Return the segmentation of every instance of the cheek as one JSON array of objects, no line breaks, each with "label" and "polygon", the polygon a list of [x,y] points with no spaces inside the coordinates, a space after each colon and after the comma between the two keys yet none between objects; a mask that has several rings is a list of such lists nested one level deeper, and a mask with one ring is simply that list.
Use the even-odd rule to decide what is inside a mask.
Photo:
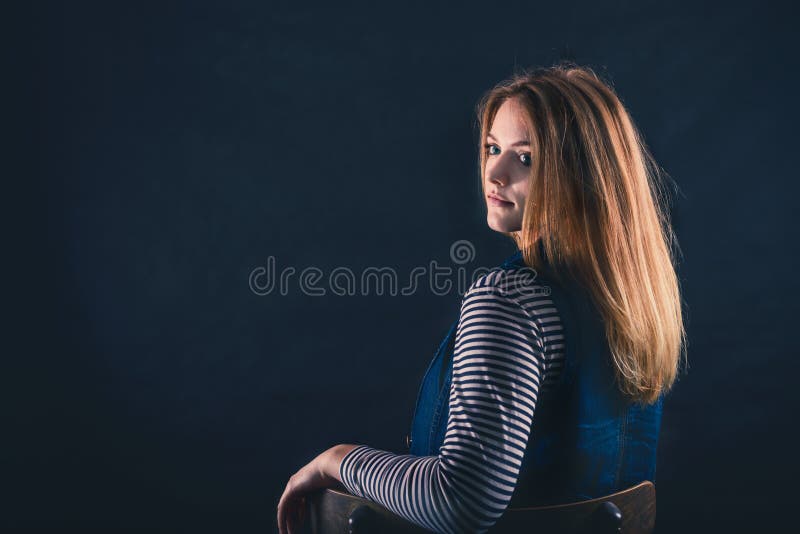
[{"label": "cheek", "polygon": [[527,194],[528,187],[528,183],[527,180],[520,180],[520,181],[514,184],[514,189],[516,194],[520,195],[524,195]]},{"label": "cheek", "polygon": [[528,184],[529,183],[525,182],[520,184],[515,190],[516,195],[519,200],[524,201],[528,194]]}]

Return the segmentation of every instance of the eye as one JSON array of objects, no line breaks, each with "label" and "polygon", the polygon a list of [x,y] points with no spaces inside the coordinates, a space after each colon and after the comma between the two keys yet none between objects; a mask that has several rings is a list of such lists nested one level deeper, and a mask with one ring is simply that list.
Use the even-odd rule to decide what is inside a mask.
[{"label": "eye", "polygon": [[531,154],[529,153],[524,153],[520,155],[520,159],[524,166],[530,166],[531,164]]},{"label": "eye", "polygon": [[[493,144],[485,144],[484,147],[488,155],[495,155],[499,154],[499,147]],[[492,151],[496,149],[497,150],[496,152]]]}]

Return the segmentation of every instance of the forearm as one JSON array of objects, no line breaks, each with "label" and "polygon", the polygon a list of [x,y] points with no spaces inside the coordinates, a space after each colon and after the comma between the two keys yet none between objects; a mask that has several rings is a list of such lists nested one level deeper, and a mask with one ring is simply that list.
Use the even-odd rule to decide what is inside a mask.
[{"label": "forearm", "polygon": [[340,466],[343,458],[358,445],[351,444],[340,444],[332,447],[323,453],[321,460],[320,468],[323,474],[327,478],[334,478],[337,482],[342,483],[340,472]]}]

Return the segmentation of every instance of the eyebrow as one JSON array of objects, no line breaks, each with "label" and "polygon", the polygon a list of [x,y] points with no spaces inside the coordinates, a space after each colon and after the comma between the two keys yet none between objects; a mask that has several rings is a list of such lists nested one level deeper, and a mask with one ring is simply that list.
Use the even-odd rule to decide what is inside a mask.
[{"label": "eyebrow", "polygon": [[[521,140],[515,142],[510,145],[511,147],[524,146],[530,146],[530,142],[526,140]],[[491,133],[487,133],[487,138],[490,137],[496,140],[495,135],[494,137]]]}]

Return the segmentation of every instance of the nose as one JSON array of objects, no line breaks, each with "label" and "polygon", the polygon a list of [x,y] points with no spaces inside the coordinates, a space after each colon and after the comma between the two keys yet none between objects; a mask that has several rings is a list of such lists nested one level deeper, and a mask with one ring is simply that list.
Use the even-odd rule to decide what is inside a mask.
[{"label": "nose", "polygon": [[516,165],[515,167],[516,155],[513,151],[505,151],[487,162],[486,171],[486,175],[487,181],[491,184],[496,184],[497,188],[502,188],[510,184],[512,180],[518,172]]},{"label": "nose", "polygon": [[500,162],[498,162],[490,168],[486,170],[487,180],[490,183],[495,184],[499,187],[505,187],[509,182],[509,177],[505,166]]}]

